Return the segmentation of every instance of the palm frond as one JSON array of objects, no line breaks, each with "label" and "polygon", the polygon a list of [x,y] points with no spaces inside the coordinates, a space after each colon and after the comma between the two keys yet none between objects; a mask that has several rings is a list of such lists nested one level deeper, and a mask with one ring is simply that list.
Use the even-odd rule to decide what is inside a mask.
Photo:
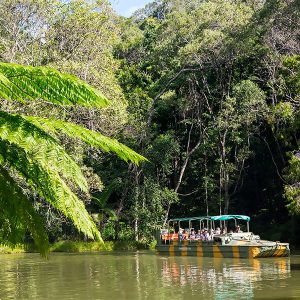
[{"label": "palm frond", "polygon": [[58,105],[79,105],[91,107],[105,107],[109,102],[106,97],[102,95],[99,91],[76,77],[68,74],[63,74],[54,69],[46,67],[40,67],[24,66],[16,64],[4,63],[0,63],[0,98],[11,100],[11,99],[23,102],[27,100],[31,100],[42,99]]},{"label": "palm frond", "polygon": [[86,193],[88,190],[88,184],[80,168],[66,152],[63,147],[59,145],[57,140],[47,133],[41,128],[35,125],[18,115],[14,115],[1,111],[0,112],[0,138],[18,146],[24,150],[28,158],[34,162],[40,164],[42,168],[51,170],[60,173],[63,177],[72,181],[82,190]]},{"label": "palm frond", "polygon": [[47,235],[41,219],[24,193],[22,189],[18,186],[13,178],[9,175],[8,171],[0,166],[0,219],[1,237],[2,243],[5,242],[14,245],[23,241],[24,234],[28,231],[31,235],[37,248],[42,255],[46,256],[49,249],[49,244]]},{"label": "palm frond", "polygon": [[32,116],[22,116],[27,120],[32,123],[44,130],[50,133],[55,133],[62,132],[73,138],[78,138],[82,140],[88,144],[94,147],[99,147],[103,150],[107,152],[113,152],[117,154],[120,158],[127,162],[130,161],[138,165],[141,161],[147,161],[147,159],[141,155],[137,153],[128,147],[114,139],[105,136],[97,132],[88,129],[70,122],[65,122],[60,120],[48,119]]},{"label": "palm frond", "polygon": [[99,231],[86,210],[84,205],[71,190],[57,172],[46,165],[44,166],[37,162],[28,158],[24,149],[8,142],[0,139],[0,162],[8,164],[10,168],[14,169],[20,173],[26,179],[28,184],[48,202],[54,207],[60,211],[73,222],[77,229],[87,235],[89,238],[94,239],[101,240]]}]

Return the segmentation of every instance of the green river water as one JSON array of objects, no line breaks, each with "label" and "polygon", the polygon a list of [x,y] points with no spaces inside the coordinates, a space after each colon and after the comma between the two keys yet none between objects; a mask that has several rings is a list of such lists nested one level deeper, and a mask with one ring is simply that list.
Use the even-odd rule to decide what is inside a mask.
[{"label": "green river water", "polygon": [[93,299],[121,300],[150,299],[254,299],[300,299],[300,256],[293,256],[289,258],[276,258],[248,260],[203,258],[191,257],[166,257],[158,256],[151,252],[139,252],[135,253],[83,254],[51,254],[49,260],[42,259],[38,254],[6,255],[0,255],[0,299],[80,299],[84,300]]}]

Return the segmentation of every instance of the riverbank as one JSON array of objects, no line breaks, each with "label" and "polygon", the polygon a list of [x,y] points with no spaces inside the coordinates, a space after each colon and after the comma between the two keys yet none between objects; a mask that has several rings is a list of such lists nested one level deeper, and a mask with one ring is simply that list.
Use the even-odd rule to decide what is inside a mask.
[{"label": "riverbank", "polygon": [[[49,251],[50,252],[78,253],[99,252],[125,251],[150,250],[154,250],[156,243],[154,242],[150,243],[131,241],[105,241],[104,243],[96,242],[72,241],[60,241],[55,243],[51,244]],[[0,244],[0,254],[8,254],[29,253],[33,253],[37,252],[33,244],[18,245],[14,247],[11,247],[6,245]],[[292,255],[300,255],[300,249],[292,247],[291,252]]]},{"label": "riverbank", "polygon": [[71,252],[78,253],[85,252],[118,251],[131,251],[151,249],[155,249],[155,243],[148,244],[143,242],[131,241],[105,241],[104,243],[94,242],[72,241],[61,241],[51,245],[50,252]]},{"label": "riverbank", "polygon": [[[148,244],[143,242],[129,241],[105,241],[104,243],[96,242],[72,241],[61,241],[51,244],[49,251],[52,252],[80,253],[89,252],[98,252],[121,251],[131,251],[151,249],[155,249],[155,243]],[[28,253],[37,252],[33,244],[18,245],[14,247],[9,246],[0,244],[0,254]]]}]

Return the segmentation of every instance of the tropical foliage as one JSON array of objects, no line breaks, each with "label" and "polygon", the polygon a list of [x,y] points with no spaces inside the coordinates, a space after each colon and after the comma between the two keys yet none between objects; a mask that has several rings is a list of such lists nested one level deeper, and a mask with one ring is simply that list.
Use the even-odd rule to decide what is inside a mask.
[{"label": "tropical foliage", "polygon": [[[30,203],[30,195],[25,195],[22,185],[33,191],[70,219],[72,220],[77,229],[92,239],[101,240],[100,233],[85,208],[83,202],[79,200],[74,191],[78,188],[85,193],[89,192],[88,184],[80,168],[59,142],[58,136],[59,130],[73,138],[81,139],[89,145],[99,147],[105,151],[113,151],[126,161],[130,160],[138,165],[144,158],[125,146],[114,140],[75,124],[58,120],[43,119],[33,116],[25,116],[0,111],[0,139],[1,189],[0,205],[1,209],[1,238],[15,243],[24,235],[27,229],[31,234],[40,251],[45,254],[48,243],[42,222]],[[28,102],[40,99],[59,105],[82,105],[94,107],[103,107],[109,102],[94,88],[82,81],[72,76],[60,73],[54,70],[43,67],[34,67],[0,63],[0,91],[2,99]]]},{"label": "tropical foliage", "polygon": [[[9,174],[32,202],[43,219],[51,241],[80,238],[66,217],[57,210],[49,207],[44,197],[52,201],[52,186],[42,194],[36,190],[36,183],[20,181],[20,171],[35,177],[32,169],[37,161],[28,159],[29,153],[51,161],[51,179],[59,175],[73,193],[84,201],[89,212],[93,216],[106,239],[135,239],[147,241],[153,238],[153,231],[164,223],[169,216],[217,214],[231,212],[251,215],[255,220],[253,230],[265,232],[269,237],[300,244],[299,236],[294,228],[299,228],[299,143],[300,109],[299,98],[300,8],[298,0],[156,0],[135,12],[131,18],[124,18],[117,15],[107,0],[78,1],[6,0],[0,2],[0,61],[24,65],[43,66],[39,71],[59,76],[51,67],[63,73],[70,73],[104,93],[110,103],[93,89],[88,92],[94,95],[85,99],[87,85],[74,80],[71,95],[48,100],[48,90],[30,90],[28,78],[17,79],[10,78],[3,87],[1,120],[3,124],[3,132],[9,139],[2,148],[5,153],[9,143],[14,143],[14,151],[6,154],[10,165],[14,165],[16,156],[29,160],[30,170],[18,166],[9,169]],[[149,159],[148,163],[136,165],[140,157],[114,139],[122,141]],[[114,151],[130,164],[124,164],[106,152]],[[32,154],[30,148],[22,144],[23,136],[35,149]],[[35,143],[26,132],[31,131],[37,139]],[[4,75],[9,73],[5,65],[1,68]],[[10,122],[16,122],[19,127],[9,127]],[[34,83],[40,85],[39,78],[35,78]],[[21,102],[26,93],[27,103]],[[5,87],[11,83],[12,91]],[[41,96],[47,101],[40,101]]]},{"label": "tropical foliage", "polygon": [[[299,48],[299,1],[241,1],[213,0],[201,1],[162,0],[152,2],[134,14],[129,25],[125,27],[131,35],[124,34],[117,53],[122,62],[119,78],[128,99],[132,127],[136,129],[132,134],[139,146],[153,164],[132,170],[132,183],[136,188],[133,193],[124,189],[130,199],[136,198],[132,206],[137,213],[130,219],[140,224],[139,234],[148,230],[143,221],[145,206],[150,219],[156,220],[157,214],[152,212],[151,206],[145,200],[151,192],[149,182],[155,182],[157,194],[167,188],[180,198],[166,203],[163,197],[159,197],[165,217],[159,217],[162,224],[168,216],[196,215],[238,212],[255,216],[258,224],[263,220],[265,230],[268,224],[279,224],[293,236],[291,229],[297,218],[290,218],[287,211],[299,212]],[[278,230],[278,240],[282,230]]]}]

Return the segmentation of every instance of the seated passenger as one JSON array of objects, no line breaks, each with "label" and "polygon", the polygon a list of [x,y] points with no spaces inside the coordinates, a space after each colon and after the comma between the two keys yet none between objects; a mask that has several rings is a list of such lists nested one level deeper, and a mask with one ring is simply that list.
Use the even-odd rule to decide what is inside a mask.
[{"label": "seated passenger", "polygon": [[224,228],[221,230],[221,234],[226,234],[227,232],[226,228]]},{"label": "seated passenger", "polygon": [[236,233],[241,233],[242,232],[239,225],[238,224],[235,230]]},{"label": "seated passenger", "polygon": [[187,240],[189,236],[188,232],[185,230],[183,230],[183,240]]},{"label": "seated passenger", "polygon": [[203,241],[209,241],[210,240],[210,236],[207,229],[204,229],[203,236],[202,234],[203,238]]},{"label": "seated passenger", "polygon": [[179,241],[185,240],[183,239],[185,238],[183,233],[183,229],[180,228],[179,230],[178,237]]},{"label": "seated passenger", "polygon": [[204,239],[204,229],[201,230],[200,238],[203,242]]},{"label": "seated passenger", "polygon": [[190,240],[195,240],[196,236],[195,237],[195,232],[196,231],[192,230],[190,236]]},{"label": "seated passenger", "polygon": [[220,235],[221,234],[221,230],[220,227],[217,227],[215,231],[216,236],[217,235]]},{"label": "seated passenger", "polygon": [[198,230],[195,236],[196,241],[197,240],[201,240],[201,230]]}]

